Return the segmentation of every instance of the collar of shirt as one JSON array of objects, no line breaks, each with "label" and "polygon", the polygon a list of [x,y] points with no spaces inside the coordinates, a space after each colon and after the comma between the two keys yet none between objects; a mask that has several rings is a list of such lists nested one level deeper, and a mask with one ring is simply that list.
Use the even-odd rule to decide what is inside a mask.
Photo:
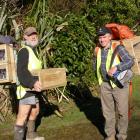
[{"label": "collar of shirt", "polygon": [[109,50],[111,47],[112,42],[108,42],[110,43],[104,48],[103,47],[104,51],[105,51]]}]

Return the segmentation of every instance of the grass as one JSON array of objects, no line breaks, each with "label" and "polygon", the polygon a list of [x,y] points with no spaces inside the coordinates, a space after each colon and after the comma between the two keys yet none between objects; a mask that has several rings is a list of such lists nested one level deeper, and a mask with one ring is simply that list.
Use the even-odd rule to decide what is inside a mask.
[{"label": "grass", "polygon": [[139,101],[140,97],[140,92],[139,94],[140,90],[140,76],[135,76],[133,79],[133,84],[132,82],[133,86],[133,94],[134,100],[138,101],[137,100]]},{"label": "grass", "polygon": [[[65,103],[66,107],[69,106],[69,111],[62,112],[62,113],[64,117],[63,118],[57,117],[59,116],[53,115],[51,116],[46,118],[45,116],[42,120],[42,121],[46,123],[48,128],[58,128],[62,126],[65,126],[72,125],[76,122],[82,122],[80,121],[85,119],[84,113],[79,111],[79,109],[74,107],[73,108],[74,104],[73,103],[67,104],[69,103]],[[52,125],[52,121],[53,119],[53,123],[56,125]],[[71,104],[73,105],[70,105]],[[73,107],[70,107],[71,106]]]},{"label": "grass", "polygon": [[[103,139],[103,134],[104,134],[102,129],[103,125],[102,125],[104,120],[103,119],[101,114],[101,110],[100,101],[98,97],[93,96],[94,94],[93,92],[92,95],[89,91],[85,90],[82,94],[73,92],[76,98],[70,99],[70,103],[65,102],[65,100],[59,104],[55,102],[51,104],[51,108],[51,110],[49,106],[45,106],[41,108],[47,112],[46,114],[41,114],[41,115],[38,120],[38,125],[37,130],[39,134],[43,136],[48,140],[99,140]],[[128,140],[139,140],[140,134],[139,132],[140,128],[140,92],[140,76],[139,78],[138,76],[133,78],[133,105],[134,107],[132,113],[132,117],[129,124],[128,133]],[[10,120],[9,118],[5,123],[1,124],[0,125],[0,140],[12,140],[13,138],[13,128],[15,120],[15,119]],[[56,108],[59,106],[60,111],[63,116],[62,118],[59,117],[52,112],[54,111],[52,108]]]}]

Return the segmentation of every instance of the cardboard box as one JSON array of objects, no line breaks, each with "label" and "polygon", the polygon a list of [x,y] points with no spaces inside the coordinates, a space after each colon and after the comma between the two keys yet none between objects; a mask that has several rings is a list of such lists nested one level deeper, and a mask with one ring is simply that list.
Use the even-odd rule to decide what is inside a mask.
[{"label": "cardboard box", "polygon": [[39,81],[40,81],[42,86],[42,90],[51,89],[55,88],[60,87],[66,86],[67,82],[66,77],[66,69],[64,68],[49,68],[47,69],[37,70],[32,72],[32,73],[34,76],[38,76],[39,77]]}]

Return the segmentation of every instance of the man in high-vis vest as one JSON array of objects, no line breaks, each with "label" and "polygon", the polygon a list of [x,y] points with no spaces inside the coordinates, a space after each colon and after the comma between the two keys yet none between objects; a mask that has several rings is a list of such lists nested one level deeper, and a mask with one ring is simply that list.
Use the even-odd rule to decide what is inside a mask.
[{"label": "man in high-vis vest", "polygon": [[[35,123],[37,116],[39,112],[39,104],[38,95],[41,94],[41,84],[38,79],[38,78],[32,75],[31,72],[33,70],[38,70],[42,68],[42,64],[40,60],[38,58],[35,51],[35,47],[37,46],[39,41],[38,36],[36,29],[37,28],[31,27],[29,27],[25,29],[24,34],[23,36],[24,40],[22,43],[22,48],[19,50],[17,58],[17,73],[18,81],[16,95],[17,93],[17,97],[19,100],[19,105],[17,117],[16,122],[14,129],[14,140],[23,140],[25,136],[26,138],[26,140],[44,140],[44,137],[40,137],[36,134],[35,129]],[[27,131],[26,136],[25,135],[25,130]]]},{"label": "man in high-vis vest", "polygon": [[[125,84],[122,88],[118,87],[114,80],[113,79],[115,73],[116,75],[116,72],[121,72],[125,70],[131,69],[134,63],[133,59],[126,50],[124,46],[120,45],[118,46],[112,42],[112,34],[111,30],[105,27],[101,27],[98,31],[98,38],[99,44],[95,49],[93,61],[94,61],[93,65],[93,69],[96,70],[97,78],[100,86],[101,96],[101,100],[103,115],[105,119],[105,127],[104,129],[107,136],[104,140],[126,140],[127,136],[128,122],[128,104],[129,86],[129,82],[125,83]],[[115,60],[111,61],[112,57],[114,51],[117,46],[117,54],[113,59]],[[117,109],[118,116],[116,119],[116,111]]]}]

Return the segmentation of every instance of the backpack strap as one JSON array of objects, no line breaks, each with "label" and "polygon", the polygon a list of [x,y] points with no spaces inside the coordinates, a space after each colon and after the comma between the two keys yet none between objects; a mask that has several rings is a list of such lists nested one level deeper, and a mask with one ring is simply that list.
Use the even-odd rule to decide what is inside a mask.
[{"label": "backpack strap", "polygon": [[[112,47],[114,51],[113,50],[113,54],[111,59],[110,68],[112,66],[115,56],[118,55],[118,57],[121,61],[121,59],[118,54],[118,47],[121,46],[116,44],[118,43],[113,43],[113,46]],[[94,52],[94,54],[96,57],[100,48],[99,46],[96,46]]]},{"label": "backpack strap", "polygon": [[98,45],[96,48],[95,46],[94,55],[97,56],[99,49]]}]

